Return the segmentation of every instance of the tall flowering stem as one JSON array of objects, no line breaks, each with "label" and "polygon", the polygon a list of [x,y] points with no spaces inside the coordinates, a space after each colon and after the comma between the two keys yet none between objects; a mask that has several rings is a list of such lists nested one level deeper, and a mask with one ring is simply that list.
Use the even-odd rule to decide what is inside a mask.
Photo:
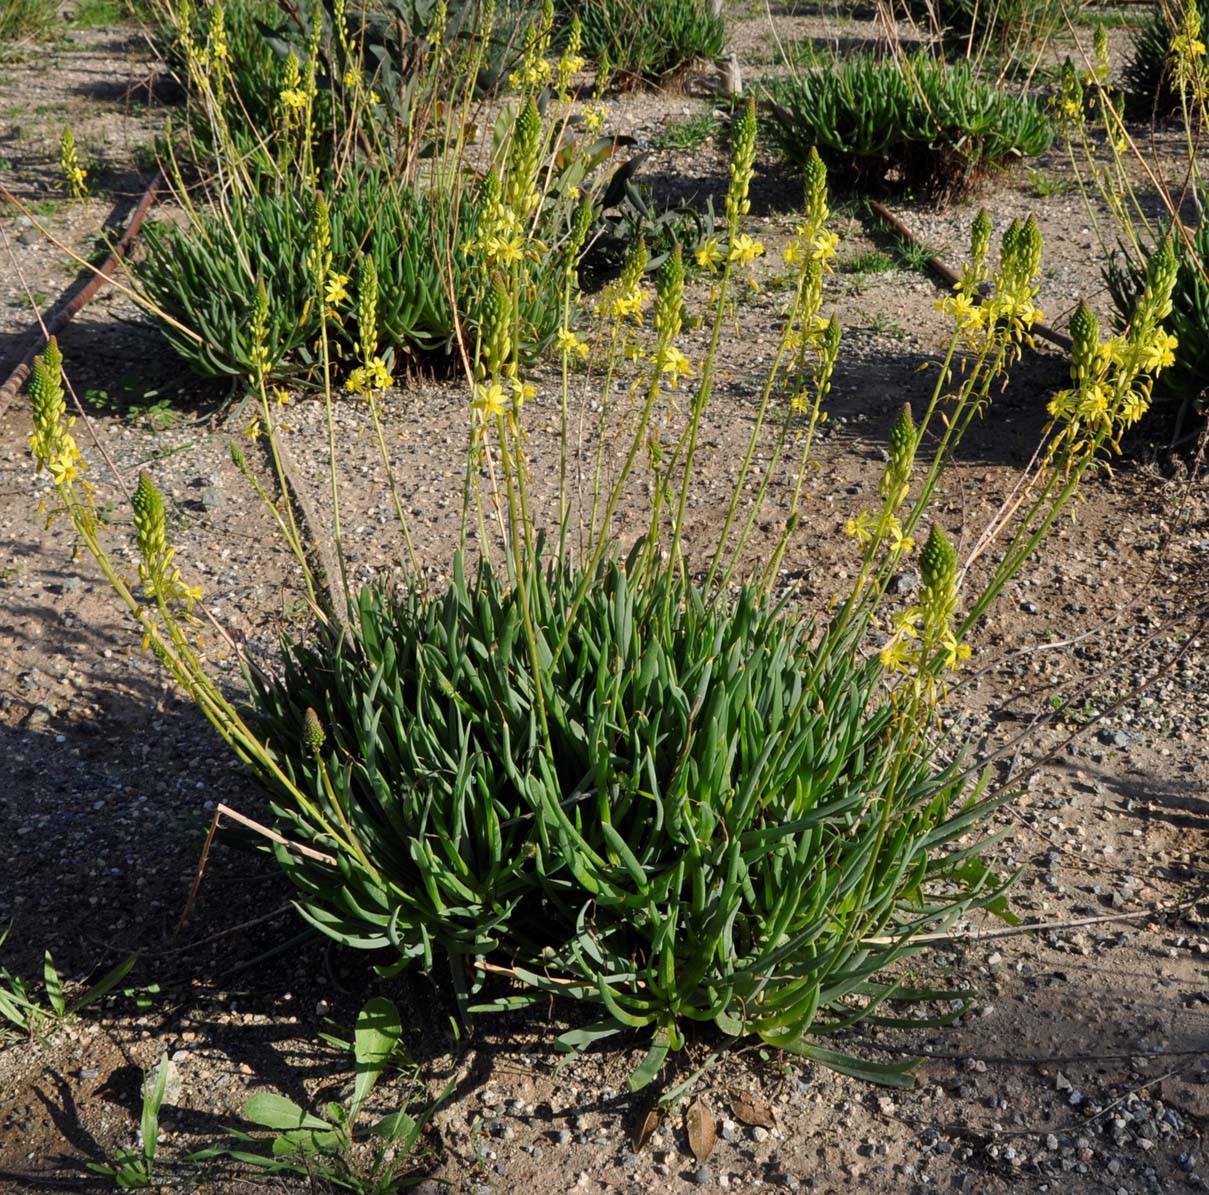
[{"label": "tall flowering stem", "polygon": [[[765,383],[756,417],[706,581],[707,588],[713,584],[724,559],[728,559],[720,584],[730,583],[761,510],[768,486],[779,464],[792,427],[804,414],[807,419],[793,502],[781,538],[761,579],[769,587],[797,521],[797,504],[815,427],[825,417],[822,407],[839,353],[840,327],[837,320],[822,318],[823,281],[839,237],[826,227],[829,216],[826,167],[813,149],[806,163],[804,215],[786,252],[786,263],[796,269],[795,292],[783,319],[781,335]],[[735,547],[728,548],[731,529],[744,492],[772,396],[787,379],[793,394],[783,408],[778,437]]]},{"label": "tall flowering stem", "polygon": [[673,461],[680,471],[681,480],[672,527],[671,558],[680,568],[684,567],[681,545],[689,490],[691,484],[701,420],[712,393],[713,367],[727,305],[728,287],[736,261],[759,247],[757,242],[743,242],[742,222],[750,211],[749,193],[754,167],[756,144],[756,113],[754,99],[749,99],[736,121],[733,141],[729,183],[725,204],[727,227],[727,248],[722,262],[710,339],[701,367],[701,372],[686,428],[673,454]]}]

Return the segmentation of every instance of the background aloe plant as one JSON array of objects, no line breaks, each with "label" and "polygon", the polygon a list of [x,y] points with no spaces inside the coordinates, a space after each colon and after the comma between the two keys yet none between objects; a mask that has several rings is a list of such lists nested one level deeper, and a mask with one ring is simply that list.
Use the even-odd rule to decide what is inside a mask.
[{"label": "background aloe plant", "polygon": [[887,185],[925,190],[936,196],[957,197],[988,173],[1020,158],[1039,154],[1051,145],[1053,132],[1046,114],[1034,100],[1010,95],[980,79],[970,63],[948,64],[918,55],[893,59],[860,54],[838,62],[822,63],[792,78],[769,84],[771,131],[785,157],[800,164],[815,146],[839,181],[862,189]]}]

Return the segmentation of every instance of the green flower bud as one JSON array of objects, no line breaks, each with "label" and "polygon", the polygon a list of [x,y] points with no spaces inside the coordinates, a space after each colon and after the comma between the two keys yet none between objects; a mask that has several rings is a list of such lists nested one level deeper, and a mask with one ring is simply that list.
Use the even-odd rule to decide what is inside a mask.
[{"label": "green flower bud", "polygon": [[925,603],[933,596],[942,600],[952,593],[956,577],[956,551],[938,525],[934,523],[919,558],[920,573]]},{"label": "green flower bud", "polygon": [[1069,323],[1069,329],[1072,340],[1071,361],[1071,377],[1077,383],[1085,381],[1090,377],[1099,345],[1099,326],[1097,317],[1085,301],[1081,300]]},{"label": "green flower bud", "polygon": [[637,288],[640,284],[645,273],[649,258],[647,247],[643,239],[638,239],[631,249],[622,268],[617,285],[619,290],[623,292]]},{"label": "green flower bud", "polygon": [[138,546],[142,562],[140,572],[148,598],[156,596],[159,583],[168,561],[165,521],[165,510],[162,496],[145,471],[140,473],[136,489],[131,499]]},{"label": "green flower bud", "polygon": [[539,198],[533,191],[533,183],[539,164],[542,134],[542,121],[535,102],[531,98],[518,114],[514,124],[512,141],[509,152],[504,202],[522,217],[531,214]]},{"label": "green flower bud", "polygon": [[1030,215],[1021,230],[1019,252],[1020,258],[1019,265],[1021,281],[1031,280],[1039,271],[1043,247],[1041,231],[1035,217]]},{"label": "green flower bud", "polygon": [[511,353],[511,336],[510,332],[511,302],[503,283],[497,277],[484,300],[480,330],[483,362],[488,372],[494,374],[503,368]]},{"label": "green flower bud", "polygon": [[918,434],[914,423],[910,403],[904,403],[888,435],[889,459],[879,486],[881,496],[892,499],[892,505],[896,507],[905,499],[918,443]]},{"label": "green flower bud", "polygon": [[326,733],[315,710],[309,706],[305,712],[303,733],[306,746],[314,753],[318,754],[326,741]]},{"label": "green flower bud", "polygon": [[819,224],[827,218],[827,173],[825,165],[817,152],[817,148],[812,147],[804,169],[805,183],[805,207],[807,218]]},{"label": "green flower bud", "polygon": [[654,326],[664,344],[671,343],[679,333],[682,321],[685,272],[680,244],[676,243],[661,265],[657,276],[654,316]]},{"label": "green flower bud", "polygon": [[368,252],[360,260],[358,270],[358,345],[363,360],[367,360],[376,353],[378,339],[377,318],[379,291],[378,275],[373,258]]},{"label": "green flower bud", "polygon": [[748,195],[754,164],[756,136],[756,118],[754,98],[750,98],[736,121],[732,146],[731,179],[726,199],[726,215],[732,230],[736,230],[739,220],[751,210]]},{"label": "green flower bud", "polygon": [[897,465],[900,469],[909,468],[915,454],[917,442],[917,433],[910,403],[904,403],[896,420],[892,426],[888,438],[891,463]]},{"label": "green flower bud", "polygon": [[988,213],[985,208],[980,210],[971,227],[971,259],[975,267],[980,267],[985,263],[989,250],[992,227]]},{"label": "green flower bud", "polygon": [[1133,325],[1139,325],[1149,319],[1158,324],[1172,312],[1172,292],[1178,275],[1179,263],[1171,241],[1164,240],[1148,263],[1146,284],[1134,314]]},{"label": "green flower bud", "polygon": [[55,337],[51,335],[45,350],[34,359],[29,391],[32,403],[35,424],[40,427],[46,423],[57,423],[65,412],[64,392],[61,382],[62,372],[62,356]]}]

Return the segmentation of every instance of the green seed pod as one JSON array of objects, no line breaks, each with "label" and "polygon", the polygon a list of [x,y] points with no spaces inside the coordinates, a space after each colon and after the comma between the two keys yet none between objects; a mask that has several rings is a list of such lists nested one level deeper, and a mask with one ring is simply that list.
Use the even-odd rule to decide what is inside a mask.
[{"label": "green seed pod", "polygon": [[956,551],[938,525],[933,524],[919,559],[921,581],[924,589],[931,595],[945,596],[952,592],[956,576]]},{"label": "green seed pod", "polygon": [[308,707],[305,712],[304,719],[304,740],[308,749],[317,754],[322,748],[326,740],[326,733],[314,708]]}]

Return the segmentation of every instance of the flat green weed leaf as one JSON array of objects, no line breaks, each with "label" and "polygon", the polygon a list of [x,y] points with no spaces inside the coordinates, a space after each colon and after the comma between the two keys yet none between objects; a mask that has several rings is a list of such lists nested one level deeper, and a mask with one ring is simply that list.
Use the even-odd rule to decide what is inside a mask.
[{"label": "flat green weed leaf", "polygon": [[45,986],[47,997],[57,1017],[65,1017],[67,1010],[66,1001],[60,977],[53,963],[51,952],[47,950],[44,956],[44,964],[43,969]]},{"label": "flat green weed leaf", "polygon": [[379,1078],[398,1046],[402,1034],[402,1030],[398,1009],[390,1000],[383,997],[375,997],[365,1005],[358,1016],[354,1036],[354,1053],[356,1072],[353,1098],[349,1113],[350,1120],[355,1120],[357,1112]]},{"label": "flat green weed leaf", "polygon": [[306,1112],[293,1101],[277,1093],[267,1092],[254,1095],[246,1102],[244,1109],[245,1118],[261,1126],[276,1130],[308,1129],[322,1131],[329,1130],[333,1127],[327,1122]]},{"label": "flat green weed leaf", "polygon": [[[74,1014],[105,996],[117,986],[135,966],[139,956],[132,954],[108,972],[68,1007],[68,1014]],[[158,986],[153,989],[158,991]]]},{"label": "flat green weed leaf", "polygon": [[419,1133],[420,1124],[404,1110],[399,1110],[384,1117],[371,1126],[368,1131],[373,1136],[394,1142],[402,1141],[409,1145]]},{"label": "flat green weed leaf", "polygon": [[158,1138],[159,1115],[165,1099],[170,1079],[175,1075],[176,1068],[170,1057],[165,1053],[161,1057],[154,1072],[147,1076],[144,1087],[141,1120],[141,1128],[144,1155],[149,1164],[154,1157]]}]

